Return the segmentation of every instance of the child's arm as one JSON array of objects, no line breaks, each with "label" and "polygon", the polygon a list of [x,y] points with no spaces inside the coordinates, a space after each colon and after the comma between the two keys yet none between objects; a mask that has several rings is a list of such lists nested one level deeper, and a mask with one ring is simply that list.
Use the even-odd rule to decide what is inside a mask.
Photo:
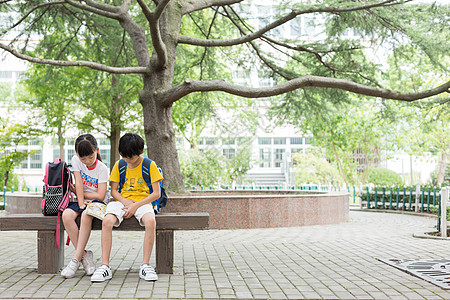
[{"label": "child's arm", "polygon": [[86,205],[84,201],[83,182],[80,171],[74,171],[75,183],[75,191],[77,199],[79,206],[81,209],[85,208]]},{"label": "child's arm", "polygon": [[143,199],[137,202],[133,201],[128,205],[125,204],[124,210],[127,210],[124,215],[124,218],[129,218],[134,215],[137,209],[142,206],[146,204],[149,204],[156,200],[160,198],[160,194],[161,194],[159,181],[155,181],[157,182],[152,183],[152,187],[153,191],[150,195]]},{"label": "child's arm", "polygon": [[131,200],[125,198],[118,192],[119,182],[110,181],[111,187],[111,196],[116,200],[120,202],[126,206],[133,203],[135,202]]},{"label": "child's arm", "polygon": [[92,193],[86,192],[84,193],[84,197],[85,199],[94,200],[104,201],[106,195],[107,189],[107,182],[103,182],[98,184],[98,189],[97,193]]}]

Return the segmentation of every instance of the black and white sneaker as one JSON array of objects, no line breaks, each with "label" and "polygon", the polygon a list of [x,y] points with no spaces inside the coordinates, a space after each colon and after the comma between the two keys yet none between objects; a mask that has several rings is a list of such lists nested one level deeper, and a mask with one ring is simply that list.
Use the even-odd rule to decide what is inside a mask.
[{"label": "black and white sneaker", "polygon": [[140,266],[139,276],[143,279],[149,281],[154,281],[158,280],[158,277],[154,269],[154,268],[147,264],[145,264]]},{"label": "black and white sneaker", "polygon": [[102,265],[97,269],[95,271],[91,277],[91,282],[103,282],[112,278],[112,273],[110,267],[106,265]]}]

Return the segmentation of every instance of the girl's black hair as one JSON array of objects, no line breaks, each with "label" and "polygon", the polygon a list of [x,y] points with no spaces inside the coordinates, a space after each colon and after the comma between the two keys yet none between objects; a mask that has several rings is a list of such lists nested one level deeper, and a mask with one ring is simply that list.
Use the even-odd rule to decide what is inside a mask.
[{"label": "girl's black hair", "polygon": [[134,156],[135,155],[141,155],[144,149],[144,145],[145,143],[142,137],[137,134],[131,133],[127,133],[121,137],[119,141],[119,152],[122,157],[130,158]]},{"label": "girl's black hair", "polygon": [[97,159],[101,161],[102,161],[100,154],[98,153],[97,152],[98,145],[96,140],[94,136],[90,134],[83,134],[78,137],[75,142],[75,150],[77,154],[81,157],[89,156],[90,155],[94,153],[97,153]]}]

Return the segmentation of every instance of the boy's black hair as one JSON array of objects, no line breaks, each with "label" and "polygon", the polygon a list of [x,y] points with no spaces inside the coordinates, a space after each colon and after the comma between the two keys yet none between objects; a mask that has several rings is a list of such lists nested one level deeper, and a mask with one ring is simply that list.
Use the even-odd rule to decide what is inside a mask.
[{"label": "boy's black hair", "polygon": [[[79,136],[76,140],[75,145],[75,150],[79,157],[83,157],[88,156],[96,152],[97,152],[98,145],[96,140],[94,136],[90,134],[84,134]],[[99,153],[97,153],[97,159],[101,161],[102,161],[101,157]]]},{"label": "boy's black hair", "polygon": [[141,155],[144,149],[144,147],[145,143],[143,139],[140,135],[132,133],[127,133],[121,137],[119,141],[119,152],[122,157],[129,158],[133,157],[135,155]]}]

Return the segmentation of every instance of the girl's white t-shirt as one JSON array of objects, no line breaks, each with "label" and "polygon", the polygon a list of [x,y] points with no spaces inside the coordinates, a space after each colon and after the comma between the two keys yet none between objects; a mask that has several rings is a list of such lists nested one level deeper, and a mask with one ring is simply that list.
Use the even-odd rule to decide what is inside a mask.
[{"label": "girl's white t-shirt", "polygon": [[[79,171],[81,175],[83,182],[83,191],[90,193],[96,193],[98,190],[98,184],[100,183],[109,182],[109,170],[107,166],[102,162],[98,159],[95,167],[89,170],[86,165],[81,162],[77,155],[74,155],[71,162],[72,166],[72,171]],[[110,195],[108,191],[105,196],[104,203],[109,203]]]}]

